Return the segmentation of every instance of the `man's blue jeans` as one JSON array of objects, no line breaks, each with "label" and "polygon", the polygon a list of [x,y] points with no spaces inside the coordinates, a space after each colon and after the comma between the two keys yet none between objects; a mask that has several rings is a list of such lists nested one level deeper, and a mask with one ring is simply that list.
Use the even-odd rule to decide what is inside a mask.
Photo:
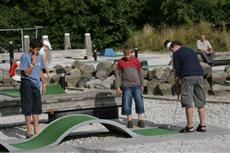
[{"label": "man's blue jeans", "polygon": [[144,113],[144,107],[142,93],[141,88],[138,84],[138,86],[130,87],[123,87],[122,90],[122,115],[131,115],[132,113],[132,98],[133,98],[135,102],[135,107],[137,115],[138,114],[140,114]]}]

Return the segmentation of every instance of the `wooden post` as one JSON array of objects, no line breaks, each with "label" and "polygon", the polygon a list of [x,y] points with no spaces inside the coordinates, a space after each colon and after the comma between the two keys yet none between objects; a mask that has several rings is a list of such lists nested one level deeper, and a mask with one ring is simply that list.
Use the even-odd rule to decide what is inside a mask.
[{"label": "wooden post", "polygon": [[49,35],[43,35],[42,37],[42,41],[46,40],[49,41],[48,36]]},{"label": "wooden post", "polygon": [[21,46],[22,52],[25,52],[24,47],[24,41],[23,34],[24,36],[23,31],[24,30],[21,30]]},{"label": "wooden post", "polygon": [[93,55],[92,49],[92,45],[90,33],[85,33],[85,41],[86,55],[86,59],[90,59],[94,57],[93,56],[92,53]]},{"label": "wooden post", "polygon": [[64,36],[64,50],[66,50],[71,49],[70,36],[70,34],[69,33],[65,33]]},{"label": "wooden post", "polygon": [[10,65],[14,64],[13,63],[14,55],[14,50],[13,41],[9,41],[9,47],[8,48],[10,60]]},{"label": "wooden post", "polygon": [[30,47],[30,39],[28,35],[24,35],[24,51],[29,51]]}]

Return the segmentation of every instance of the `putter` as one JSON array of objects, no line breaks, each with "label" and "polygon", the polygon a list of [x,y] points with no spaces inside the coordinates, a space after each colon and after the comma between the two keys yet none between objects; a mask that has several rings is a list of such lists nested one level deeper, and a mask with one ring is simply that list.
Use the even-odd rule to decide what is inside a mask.
[{"label": "putter", "polygon": [[168,128],[173,129],[173,125],[175,125],[176,115],[179,102],[179,100],[177,100],[176,103],[176,105],[174,113],[172,120],[172,125],[169,125]]}]

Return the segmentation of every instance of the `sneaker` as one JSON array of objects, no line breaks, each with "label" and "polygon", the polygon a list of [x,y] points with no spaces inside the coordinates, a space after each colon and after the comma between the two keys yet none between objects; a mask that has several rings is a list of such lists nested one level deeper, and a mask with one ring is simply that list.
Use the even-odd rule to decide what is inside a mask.
[{"label": "sneaker", "polygon": [[143,120],[139,120],[138,123],[138,127],[143,128],[145,127],[145,124]]},{"label": "sneaker", "polygon": [[128,121],[127,126],[129,128],[133,128],[133,122],[132,121]]},{"label": "sneaker", "polygon": [[206,126],[204,125],[205,126],[201,126],[199,123],[199,125],[196,129],[196,131],[201,132],[206,132]]},{"label": "sneaker", "polygon": [[186,127],[180,130],[180,134],[181,133],[194,132],[194,128],[192,127],[190,127],[186,126]]}]

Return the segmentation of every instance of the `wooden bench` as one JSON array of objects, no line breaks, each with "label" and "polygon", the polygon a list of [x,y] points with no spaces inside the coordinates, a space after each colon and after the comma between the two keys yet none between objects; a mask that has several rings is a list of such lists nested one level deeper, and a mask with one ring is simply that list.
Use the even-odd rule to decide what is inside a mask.
[{"label": "wooden bench", "polygon": [[[211,66],[216,66],[229,65],[230,63],[230,52],[216,52],[213,60],[213,65]],[[203,60],[200,54],[198,52],[197,54],[200,61],[204,61]]]},{"label": "wooden bench", "polygon": [[[75,113],[79,113],[91,115],[95,116],[99,118],[107,119],[111,119],[118,118],[119,114],[118,113],[118,107],[121,107],[121,98],[116,96],[114,92],[110,91],[91,91],[87,92],[81,93],[55,95],[43,96],[42,99],[42,103],[43,113],[47,113],[48,115],[49,121],[51,121],[61,116]],[[20,115],[20,109],[21,111],[20,104],[20,98],[12,98],[8,97],[7,99],[1,99],[0,102],[0,116]]]}]

